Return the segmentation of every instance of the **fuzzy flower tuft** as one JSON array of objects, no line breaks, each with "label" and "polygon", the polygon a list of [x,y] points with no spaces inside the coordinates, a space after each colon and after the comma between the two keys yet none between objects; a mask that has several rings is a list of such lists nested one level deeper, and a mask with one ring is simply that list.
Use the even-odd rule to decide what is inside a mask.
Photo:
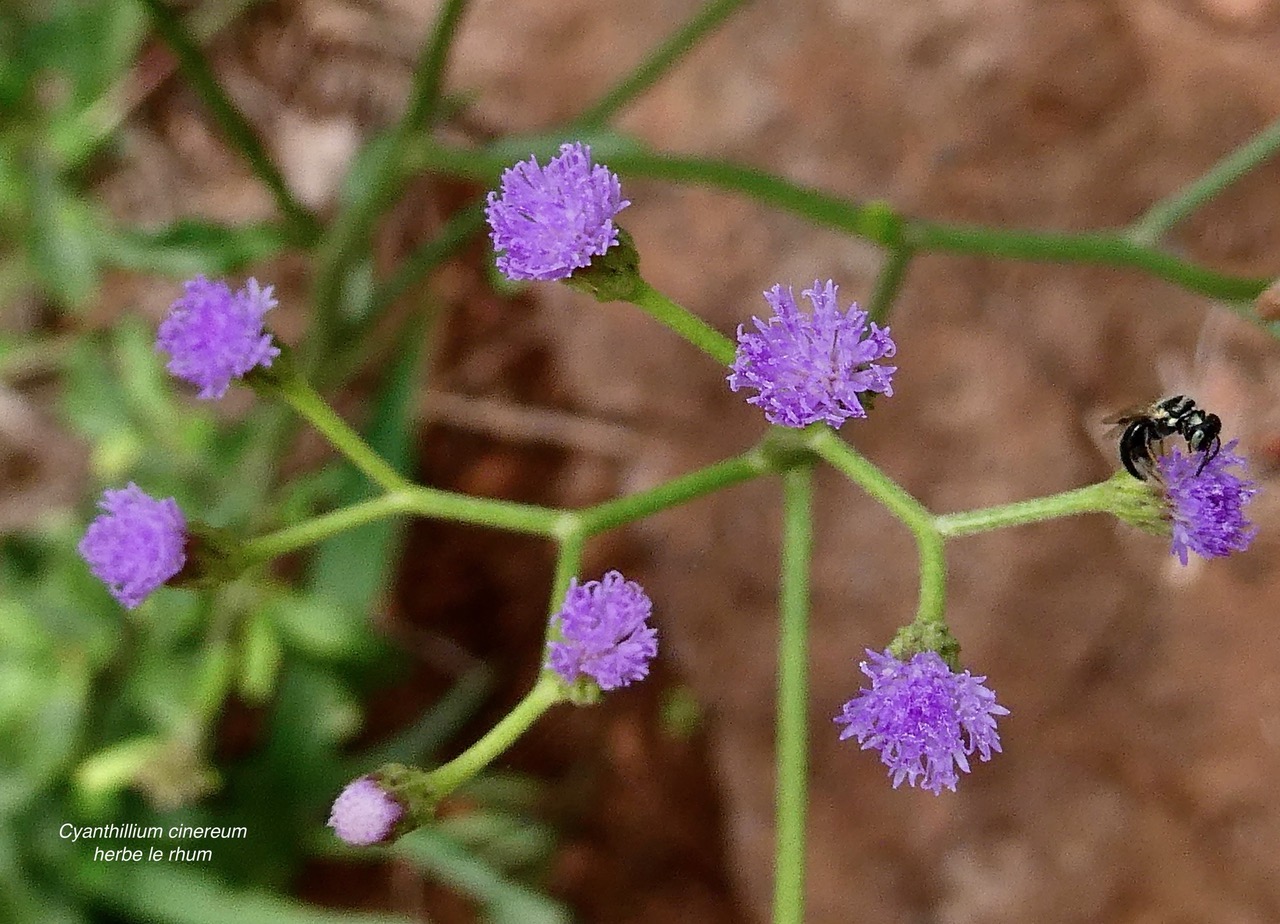
[{"label": "fuzzy flower tuft", "polygon": [[93,575],[105,583],[113,596],[127,609],[134,609],[152,592],[179,572],[185,563],[186,521],[174,498],[159,500],[148,496],[133,482],[122,490],[106,490],[99,504],[102,513],[90,524],[78,546],[79,553],[88,564]]},{"label": "fuzzy flower tuft", "polygon": [[334,802],[328,822],[338,838],[353,846],[366,846],[382,842],[388,839],[404,812],[404,807],[369,775],[357,779],[347,785]]},{"label": "fuzzy flower tuft", "polygon": [[263,288],[251,277],[244,287],[234,293],[226,283],[198,276],[184,284],[184,295],[175,301],[159,329],[155,348],[171,354],[166,368],[175,376],[199,387],[198,398],[217,399],[225,394],[232,380],[243,376],[258,365],[269,367],[280,352],[263,328],[264,314],[277,305],[270,286]]},{"label": "fuzzy flower tuft", "polygon": [[[1245,551],[1257,531],[1245,516],[1244,509],[1257,492],[1256,485],[1244,478],[1245,460],[1234,451],[1238,441],[1232,441],[1221,448],[1220,452],[1197,474],[1202,458],[1200,453],[1183,454],[1177,446],[1157,460],[1159,479],[1163,486],[1172,522],[1171,553],[1177,556],[1183,565],[1188,565],[1188,553],[1193,552],[1205,559],[1228,556],[1232,551]],[[1233,472],[1232,468],[1240,468],[1240,474]]]},{"label": "fuzzy flower tuft", "polygon": [[986,678],[954,673],[935,651],[920,652],[904,663],[890,654],[867,650],[868,659],[859,665],[872,683],[846,704],[835,722],[846,726],[839,735],[841,740],[856,736],[864,749],[879,749],[882,761],[889,769],[895,790],[904,781],[939,794],[943,787],[955,792],[959,771],[970,772],[968,756],[977,751],[984,762],[990,759],[992,751],[1001,751],[995,717],[1009,714],[1007,709],[995,703],[995,694],[983,684]]},{"label": "fuzzy flower tuft", "polygon": [[797,306],[792,289],[776,285],[763,295],[775,312],[768,322],[753,317],[757,332],[747,332],[744,325],[739,325],[737,355],[727,382],[734,392],[747,387],[758,391],[747,402],[763,408],[768,422],[798,429],[821,420],[837,428],[848,419],[868,416],[858,394],[870,392],[892,396],[891,377],[897,367],[880,365],[875,361],[895,355],[896,346],[887,329],[869,322],[868,315],[854,304],[845,312],[839,311],[837,285],[815,281],[813,288],[802,293],[813,305],[812,315],[803,313]]},{"label": "fuzzy flower tuft", "polygon": [[626,686],[647,676],[649,662],[657,653],[656,630],[647,624],[653,605],[638,583],[625,580],[618,571],[610,571],[601,580],[579,585],[576,578],[572,580],[562,608],[554,618],[559,621],[560,639],[548,646],[548,665],[568,683],[573,683],[582,675],[590,676],[604,691]]},{"label": "fuzzy flower tuft", "polygon": [[612,219],[631,202],[622,198],[619,178],[604,166],[592,164],[590,147],[582,143],[562,144],[559,155],[540,168],[535,156],[506,170],[501,179],[501,195],[490,191],[486,211],[499,270],[511,279],[551,281],[567,278],[618,243],[618,230]]}]

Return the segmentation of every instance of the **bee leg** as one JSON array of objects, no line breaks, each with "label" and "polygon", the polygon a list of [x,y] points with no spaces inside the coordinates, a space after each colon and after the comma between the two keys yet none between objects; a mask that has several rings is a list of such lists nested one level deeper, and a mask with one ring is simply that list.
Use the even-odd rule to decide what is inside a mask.
[{"label": "bee leg", "polygon": [[1215,436],[1203,452],[1201,461],[1197,469],[1197,478],[1200,475],[1208,463],[1220,452],[1221,446],[1221,441],[1219,437]]}]

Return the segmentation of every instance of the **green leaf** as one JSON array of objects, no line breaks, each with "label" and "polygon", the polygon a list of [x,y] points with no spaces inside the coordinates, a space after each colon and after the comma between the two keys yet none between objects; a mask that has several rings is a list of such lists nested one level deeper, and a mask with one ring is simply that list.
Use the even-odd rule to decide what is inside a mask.
[{"label": "green leaf", "polygon": [[271,620],[266,612],[259,610],[248,617],[244,627],[244,634],[240,650],[240,668],[237,683],[238,691],[247,703],[254,705],[265,703],[274,691],[283,653],[283,649]]},{"label": "green leaf", "polygon": [[66,307],[82,308],[96,288],[98,280],[95,239],[97,232],[96,224],[88,207],[63,186],[62,181],[55,177],[48,163],[38,163],[33,171],[34,183],[30,190],[30,222],[27,228],[27,249],[32,266],[41,284],[51,297]]},{"label": "green leaf", "polygon": [[81,870],[81,885],[98,904],[136,919],[157,924],[412,924],[408,919],[396,915],[322,910],[260,890],[234,888],[209,875],[190,869],[150,863],[135,865],[98,863],[85,865]]},{"label": "green leaf", "polygon": [[505,877],[486,862],[470,854],[438,831],[424,828],[403,837],[392,847],[392,852],[456,891],[470,896],[481,903],[486,919],[494,924],[570,924],[571,916],[561,904]]},{"label": "green leaf", "polygon": [[133,230],[104,227],[100,229],[99,254],[104,262],[131,270],[175,277],[189,277],[201,273],[212,276],[231,274],[275,256],[288,246],[287,232],[276,224],[262,223],[234,227],[192,219],[182,219],[166,227],[152,231]]}]

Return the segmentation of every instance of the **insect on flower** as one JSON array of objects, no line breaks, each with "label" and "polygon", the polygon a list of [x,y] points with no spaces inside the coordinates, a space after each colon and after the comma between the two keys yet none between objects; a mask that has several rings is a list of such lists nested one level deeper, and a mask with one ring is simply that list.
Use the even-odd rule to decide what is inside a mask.
[{"label": "insect on flower", "polygon": [[1155,458],[1163,454],[1162,443],[1167,437],[1182,435],[1191,451],[1201,453],[1197,476],[1221,449],[1221,421],[1219,417],[1198,407],[1194,399],[1182,394],[1161,399],[1147,406],[1127,410],[1103,422],[1117,425],[1108,435],[1119,436],[1119,456],[1126,470],[1139,480],[1148,480],[1156,470]]}]

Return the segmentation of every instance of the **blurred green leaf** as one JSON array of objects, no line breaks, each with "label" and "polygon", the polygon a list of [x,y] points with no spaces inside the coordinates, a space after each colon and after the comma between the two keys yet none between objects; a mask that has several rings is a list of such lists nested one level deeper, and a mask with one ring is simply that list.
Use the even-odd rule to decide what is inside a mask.
[{"label": "blurred green leaf", "polygon": [[282,228],[270,223],[229,226],[193,219],[183,219],[153,232],[102,227],[97,241],[98,253],[104,262],[135,271],[175,277],[189,277],[199,274],[214,276],[231,274],[275,256],[288,246],[287,232]]},{"label": "blurred green leaf", "polygon": [[403,837],[392,847],[392,852],[457,891],[472,897],[481,903],[485,919],[493,924],[569,924],[572,919],[567,910],[557,902],[508,879],[483,860],[471,855],[446,836],[433,829],[423,828]]},{"label": "blurred green leaf", "polygon": [[263,607],[263,613],[285,644],[310,657],[325,660],[339,660],[361,650],[367,635],[362,622],[354,621],[349,612],[341,603],[325,596],[282,591],[271,598]]},{"label": "blurred green leaf", "polygon": [[237,682],[238,691],[245,701],[252,705],[264,704],[273,694],[283,655],[283,649],[269,615],[261,609],[249,615],[245,622],[240,651],[240,666]]},{"label": "blurred green leaf", "polygon": [[407,919],[396,915],[322,910],[259,890],[234,888],[205,873],[163,864],[124,865],[99,863],[83,865],[79,883],[101,906],[156,924],[412,924]]},{"label": "blurred green leaf", "polygon": [[89,207],[56,178],[47,163],[37,163],[33,170],[34,183],[30,191],[30,221],[26,230],[29,259],[37,278],[54,299],[69,308],[81,308],[96,288],[98,280],[95,237],[98,229]]}]

